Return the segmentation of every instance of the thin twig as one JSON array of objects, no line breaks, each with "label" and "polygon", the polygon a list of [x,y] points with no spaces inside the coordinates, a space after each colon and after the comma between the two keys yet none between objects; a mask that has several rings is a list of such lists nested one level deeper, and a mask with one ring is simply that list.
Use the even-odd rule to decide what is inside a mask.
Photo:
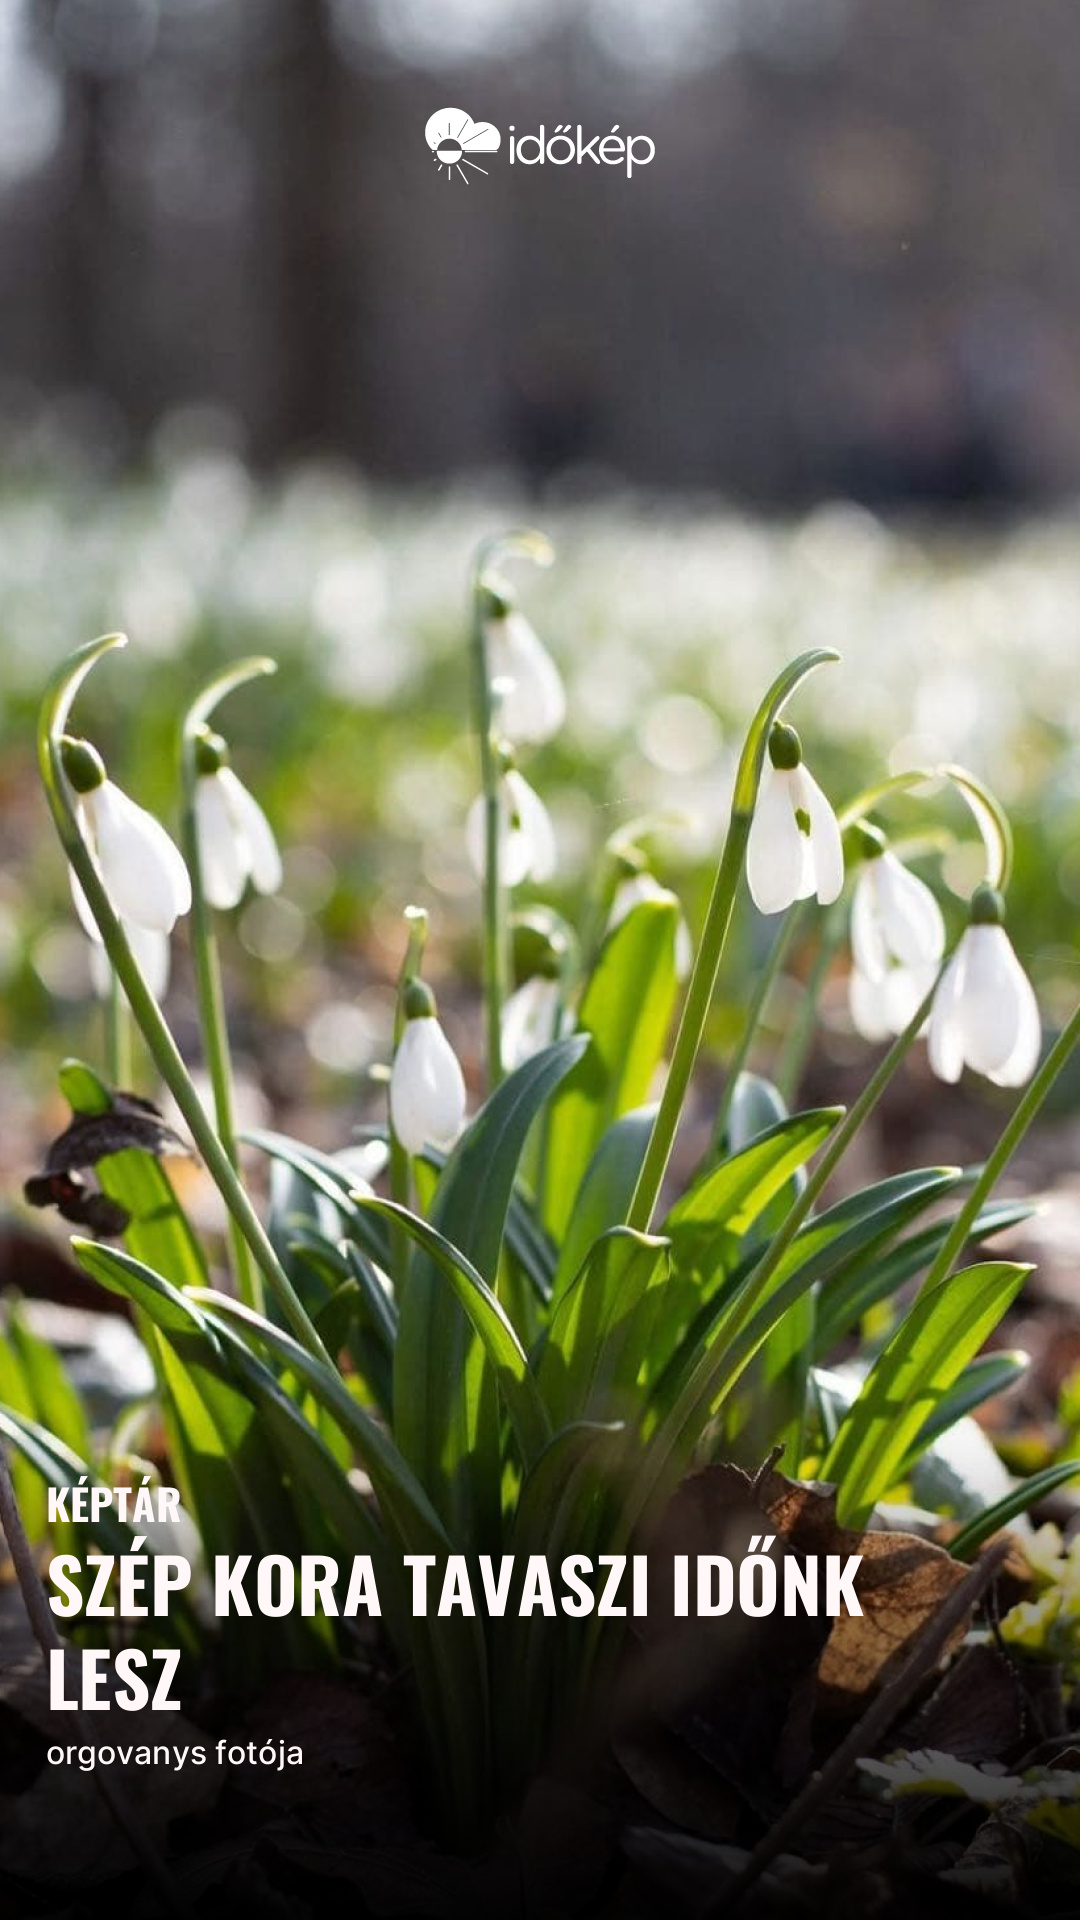
[{"label": "thin twig", "polygon": [[874,1747],[906,1705],[917,1686],[939,1658],[953,1632],[986,1591],[1009,1555],[1009,1543],[1001,1540],[987,1550],[920,1635],[909,1658],[821,1769],[813,1773],[793,1802],[752,1853],[741,1871],[701,1916],[699,1920],[714,1920],[730,1911],[757,1882],[817,1808],[839,1790],[858,1760]]},{"label": "thin twig", "polygon": [[[66,1650],[56,1629],[38,1573],[30,1544],[19,1512],[5,1446],[0,1439],[0,1528],[5,1536],[34,1637],[38,1643],[48,1673],[51,1653],[59,1652],[66,1657]],[[186,1920],[189,1910],[178,1891],[164,1861],[146,1832],[122,1789],[108,1781],[102,1769],[94,1767],[93,1777],[107,1810],[156,1889],[173,1920]],[[74,1724],[81,1741],[96,1749],[99,1736],[81,1711],[76,1709]]]}]

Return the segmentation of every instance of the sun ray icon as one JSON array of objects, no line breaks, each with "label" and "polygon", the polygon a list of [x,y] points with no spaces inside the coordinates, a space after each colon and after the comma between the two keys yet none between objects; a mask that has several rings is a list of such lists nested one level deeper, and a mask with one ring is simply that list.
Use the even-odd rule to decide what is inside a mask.
[{"label": "sun ray icon", "polygon": [[474,122],[470,115],[459,109],[441,109],[430,117],[425,127],[425,137],[438,169],[445,172],[449,180],[456,175],[468,185],[470,172],[486,175],[488,170],[478,165],[471,155],[497,152],[501,144],[501,132],[491,124]]}]

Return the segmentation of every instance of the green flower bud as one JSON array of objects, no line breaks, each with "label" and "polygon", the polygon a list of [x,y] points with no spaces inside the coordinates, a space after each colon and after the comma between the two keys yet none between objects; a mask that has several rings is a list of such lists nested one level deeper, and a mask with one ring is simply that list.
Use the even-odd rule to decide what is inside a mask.
[{"label": "green flower bud", "polygon": [[195,759],[197,772],[201,775],[213,775],[229,764],[230,755],[228,744],[220,734],[206,728],[197,740],[195,748]]},{"label": "green flower bud", "polygon": [[406,1021],[437,1017],[437,1007],[434,995],[428,986],[417,977],[407,983],[404,990],[402,1004]]},{"label": "green flower bud", "polygon": [[802,753],[800,737],[795,729],[782,722],[775,722],[771,728],[768,744],[769,755],[773,767],[782,771],[792,771],[802,764]]},{"label": "green flower bud", "polygon": [[105,783],[107,776],[104,762],[97,750],[87,740],[64,735],[61,744],[61,753],[64,772],[76,794],[84,795],[100,787]]},{"label": "green flower bud", "polygon": [[1005,919],[1005,904],[1001,893],[987,882],[982,882],[976,889],[971,898],[969,916],[971,925],[1003,926]]}]

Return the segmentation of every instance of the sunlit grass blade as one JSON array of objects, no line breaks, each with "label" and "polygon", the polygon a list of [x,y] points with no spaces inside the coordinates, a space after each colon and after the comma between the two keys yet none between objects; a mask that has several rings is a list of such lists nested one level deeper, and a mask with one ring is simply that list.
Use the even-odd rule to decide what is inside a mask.
[{"label": "sunlit grass blade", "polygon": [[1053,1464],[1021,1481],[1012,1492],[969,1522],[949,1543],[949,1552],[957,1559],[970,1562],[986,1542],[1020,1514],[1026,1513],[1058,1488],[1080,1478],[1080,1461],[1067,1461]]},{"label": "sunlit grass blade", "polygon": [[647,1101],[654,1076],[665,1050],[677,995],[676,950],[679,908],[673,899],[645,901],[636,906],[606,939],[580,1005],[577,1025],[593,1039],[588,1052],[552,1103],[544,1131],[542,1154],[542,1215],[557,1238],[565,1232],[582,1180],[596,1147],[614,1120]]},{"label": "sunlit grass blade", "polygon": [[914,1439],[933,1409],[981,1347],[1021,1288],[1031,1266],[989,1261],[968,1268],[921,1295],[874,1364],[856,1400],[844,1418],[821,1468],[822,1477],[837,1485],[838,1513],[844,1525],[861,1525],[896,1480]]},{"label": "sunlit grass blade", "polygon": [[495,1373],[524,1461],[530,1465],[551,1439],[551,1426],[525,1351],[510,1320],[490,1286],[458,1249],[434,1227],[394,1202],[373,1198],[363,1204],[399,1225],[444,1274],[477,1333]]},{"label": "sunlit grass blade", "polygon": [[[494,1379],[478,1337],[462,1305],[448,1294],[445,1278],[429,1254],[414,1259],[400,1313],[395,1353],[395,1434],[402,1451],[429,1492],[452,1533],[465,1544],[496,1549],[501,1525],[501,1463]],[[506,1220],[521,1156],[531,1128],[553,1091],[583,1056],[589,1037],[575,1036],[547,1048],[522,1065],[497,1088],[455,1147],[439,1180],[432,1225],[484,1275],[498,1276]]]},{"label": "sunlit grass blade", "polygon": [[556,1303],[541,1354],[538,1372],[539,1386],[555,1426],[582,1419],[606,1420],[632,1417],[635,1385],[644,1360],[669,1271],[669,1242],[664,1238],[640,1235],[624,1227],[616,1227],[601,1236],[586,1258],[578,1274]]}]

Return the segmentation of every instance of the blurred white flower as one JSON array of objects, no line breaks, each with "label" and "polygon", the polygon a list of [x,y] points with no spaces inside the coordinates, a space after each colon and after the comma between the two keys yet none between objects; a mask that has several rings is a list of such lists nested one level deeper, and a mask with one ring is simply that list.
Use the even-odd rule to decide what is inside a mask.
[{"label": "blurred white flower", "polygon": [[499,697],[497,729],[510,742],[540,743],[551,738],[563,724],[566,712],[566,697],[560,674],[546,648],[522,614],[512,608],[485,621],[489,675]]},{"label": "blurred white flower", "polygon": [[[556,865],[556,847],[551,820],[546,807],[536,792],[517,770],[511,768],[501,777],[498,795],[499,821],[499,872],[503,885],[513,887],[528,878],[542,883],[553,875]],[[466,845],[470,861],[478,877],[483,878],[485,870],[485,798],[481,795],[471,804],[466,823]]]},{"label": "blurred white flower", "polygon": [[798,736],[790,727],[774,725],[763,769],[747,848],[747,878],[754,903],[763,914],[782,912],[795,902],[815,894],[821,905],[830,905],[843,890],[844,868],[840,829],[830,803],[802,761]]},{"label": "blurred white flower", "polygon": [[[634,907],[646,901],[678,902],[676,894],[661,885],[651,873],[643,871],[628,876],[621,881],[615,891],[606,927],[610,933],[623,922]],[[676,976],[680,981],[688,977],[693,961],[693,945],[688,925],[680,912],[676,930],[675,953]]]},{"label": "blurred white flower", "polygon": [[883,850],[863,860],[854,891],[851,923],[852,969],[849,978],[849,1004],[854,1027],[867,1039],[875,1042],[902,1032],[933,984],[944,949],[945,933],[941,911],[931,890],[890,851]]},{"label": "blurred white flower", "polygon": [[1037,1065],[1041,1042],[1041,1022],[1035,994],[1000,921],[1001,899],[988,888],[979,888],[973,902],[973,921],[964,933],[939,983],[930,1014],[929,1059],[934,1073],[945,1082],[957,1082],[965,1064],[1000,1086],[1017,1087],[1029,1080]]},{"label": "blurred white flower", "polygon": [[993,1807],[1022,1793],[1024,1783],[1021,1777],[968,1764],[947,1753],[929,1749],[899,1753],[886,1762],[863,1758],[858,1764],[863,1773],[882,1781],[890,1796],[921,1793],[963,1797],[977,1804]]},{"label": "blurred white flower", "polygon": [[533,976],[508,997],[503,1009],[501,1029],[503,1064],[509,1071],[521,1065],[553,1041],[556,1036],[560,1005],[560,988],[558,979],[538,974]]},{"label": "blurred white flower", "polygon": [[409,1017],[394,1056],[389,1089],[390,1118],[394,1133],[408,1154],[420,1154],[426,1146],[450,1147],[460,1132],[465,1119],[466,1091],[461,1067],[435,1015],[434,1002],[426,989],[419,989],[426,997],[431,1011],[417,1013]]},{"label": "blurred white flower", "polygon": [[[76,810],[82,832],[114,909],[129,927],[168,935],[178,918],[189,910],[191,903],[190,881],[182,856],[160,823],[119,789],[111,780],[103,779],[100,784],[77,796]],[[72,874],[73,894],[84,925],[97,929],[81,888]]]},{"label": "blurred white flower", "polygon": [[[146,984],[155,999],[161,1001],[167,992],[170,970],[170,953],[169,940],[166,934],[125,924],[124,929],[131,951]],[[111,991],[112,967],[100,938],[97,934],[92,941],[89,956],[90,974],[95,993],[102,999],[107,999]]]},{"label": "blurred white flower", "polygon": [[849,1011],[856,1031],[869,1042],[876,1043],[899,1035],[906,1028],[933,985],[937,969],[933,965],[927,968],[893,967],[880,980],[872,980],[853,965],[848,982]]},{"label": "blurred white flower", "polygon": [[262,808],[228,765],[198,775],[195,797],[195,815],[202,880],[208,903],[222,911],[238,904],[249,881],[260,894],[275,894],[282,882],[282,865],[275,838]]}]

